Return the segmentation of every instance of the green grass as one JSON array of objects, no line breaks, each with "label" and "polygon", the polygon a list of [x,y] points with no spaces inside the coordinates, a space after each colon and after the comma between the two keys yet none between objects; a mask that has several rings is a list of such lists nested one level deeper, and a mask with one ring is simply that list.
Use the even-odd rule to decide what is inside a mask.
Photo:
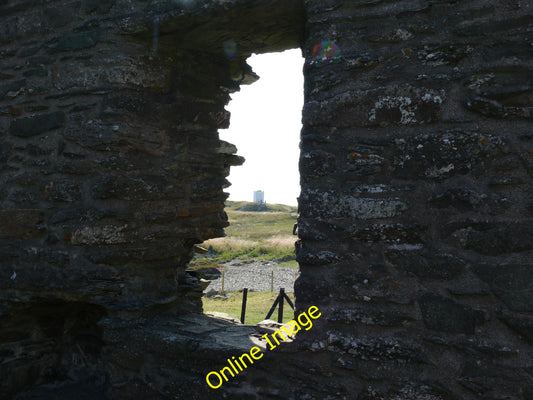
[{"label": "green grass", "polygon": [[210,250],[207,255],[197,256],[192,260],[191,267],[228,262],[235,259],[239,259],[244,262],[267,261],[288,262],[287,266],[296,266],[295,260],[294,247],[296,236],[292,235],[293,227],[297,219],[297,212],[296,207],[281,205],[267,205],[269,211],[240,211],[239,208],[251,204],[246,202],[227,202],[225,211],[228,215],[230,225],[226,230],[226,237],[211,239],[200,245]]},{"label": "green grass", "polygon": [[[197,255],[190,264],[191,269],[209,266],[220,268],[219,264],[238,259],[242,262],[267,261],[273,261],[278,262],[280,267],[298,267],[294,252],[294,244],[297,237],[292,235],[293,227],[297,220],[297,208],[278,204],[273,205],[269,204],[266,211],[242,211],[241,208],[253,204],[246,202],[235,202],[227,201],[225,210],[228,215],[230,225],[226,230],[226,237],[213,239],[204,242],[201,246],[210,250],[206,255]],[[274,292],[249,292],[248,296],[246,317],[245,324],[255,324],[264,320],[278,294]],[[204,312],[213,311],[224,312],[240,320],[242,301],[242,292],[232,292],[235,296],[229,300],[215,299],[203,297]],[[293,319],[293,311],[287,303],[284,303],[284,322]],[[276,310],[270,319],[277,320],[278,311]],[[287,293],[290,298],[294,301],[293,293]]]},{"label": "green grass", "polygon": [[[265,319],[267,314],[275,300],[278,294],[277,292],[249,292],[247,298],[247,304],[245,322],[247,324],[256,324]],[[242,303],[242,292],[228,292],[234,294],[234,297],[228,300],[214,299],[203,297],[203,304],[204,312],[212,311],[223,312],[229,314],[235,318],[240,319]],[[290,306],[285,301],[284,305],[283,324],[294,318],[294,312]],[[269,319],[277,321],[278,313],[278,307]],[[294,302],[294,294],[286,292],[289,298]]]},{"label": "green grass", "polygon": [[[268,212],[297,213],[297,207],[280,204],[266,204]],[[226,201],[226,211],[240,211],[239,209],[245,206],[248,206],[256,203],[252,203],[244,201]]]},{"label": "green grass", "polygon": [[294,258],[293,260],[285,261],[280,263],[275,266],[277,267],[282,267],[297,268],[299,267],[297,262]]}]

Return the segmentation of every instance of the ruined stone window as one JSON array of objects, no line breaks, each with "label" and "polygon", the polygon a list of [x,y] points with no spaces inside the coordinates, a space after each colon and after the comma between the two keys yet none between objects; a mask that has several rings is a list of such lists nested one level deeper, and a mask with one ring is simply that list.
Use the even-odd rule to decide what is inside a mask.
[{"label": "ruined stone window", "polygon": [[[232,294],[245,288],[262,292],[260,296],[274,298],[282,286],[291,296],[298,271],[294,250],[295,237],[293,229],[297,216],[297,200],[300,190],[298,165],[301,122],[301,110],[303,106],[303,59],[299,48],[279,53],[273,53],[251,56],[247,62],[260,79],[251,85],[242,85],[239,92],[234,93],[227,108],[231,113],[230,127],[219,132],[221,139],[237,146],[238,154],[246,159],[242,166],[232,167],[228,180],[232,185],[225,189],[229,196],[226,206],[230,224],[226,231],[227,237],[208,240],[203,246],[209,249],[208,255],[193,260],[193,266],[203,266],[207,279],[213,279],[205,291],[208,300],[204,304],[204,311],[210,312],[220,307],[225,310],[227,306],[212,300],[213,296],[228,298],[235,304],[231,309],[240,307],[242,296]],[[249,307],[252,314],[245,323],[255,323],[259,314],[265,317],[269,307],[259,310],[253,302]],[[265,203],[257,204],[252,202],[252,192],[259,188],[265,192]],[[290,315],[292,310],[286,305],[285,315]],[[211,258],[217,261],[211,264],[205,261]],[[237,318],[236,312],[230,312]]]},{"label": "ruined stone window", "polygon": [[303,59],[299,48],[279,53],[273,53],[251,56],[247,61],[260,79],[251,85],[242,85],[239,92],[232,93],[232,100],[226,108],[231,112],[230,128],[219,131],[220,138],[236,145],[240,155],[246,158],[244,166],[232,168],[229,180],[232,185],[225,190],[230,194],[229,200],[252,200],[252,190],[259,189],[265,191],[265,196],[268,203],[296,206],[296,199],[300,192],[298,167],[299,147],[299,135],[301,128],[301,112],[303,105]]}]

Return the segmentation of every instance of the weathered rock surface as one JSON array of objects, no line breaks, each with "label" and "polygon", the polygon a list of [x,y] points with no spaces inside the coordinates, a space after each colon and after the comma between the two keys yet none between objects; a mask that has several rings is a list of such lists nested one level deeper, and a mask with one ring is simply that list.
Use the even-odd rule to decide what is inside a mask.
[{"label": "weathered rock surface", "polygon": [[[266,0],[195,1],[53,0],[45,2],[9,0],[0,4],[0,389],[0,399],[330,399],[401,400],[528,399],[533,397],[532,288],[533,165],[531,44],[526,39],[532,28],[533,6],[524,1]],[[231,93],[258,78],[246,63],[248,55],[300,47],[305,58],[305,93],[300,165],[302,191],[299,207],[299,277],[295,284],[297,310],[316,304],[323,315],[309,330],[265,357],[219,389],[207,388],[205,373],[223,367],[228,357],[250,349],[261,329],[238,326],[200,316],[202,287],[197,277],[185,272],[195,244],[223,234],[228,222],[223,208],[229,168],[244,163],[233,145],[219,140],[217,130],[229,126],[230,114],[224,109]]]}]

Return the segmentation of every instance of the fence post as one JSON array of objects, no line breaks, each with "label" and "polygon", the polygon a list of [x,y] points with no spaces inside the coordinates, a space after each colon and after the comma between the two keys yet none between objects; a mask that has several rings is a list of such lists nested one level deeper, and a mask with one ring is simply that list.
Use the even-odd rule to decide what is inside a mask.
[{"label": "fence post", "polygon": [[221,286],[222,284],[221,292],[224,292],[224,283],[225,275],[225,271],[222,271],[222,281]]},{"label": "fence post", "polygon": [[265,319],[269,319],[273,313],[280,300],[280,296],[278,295],[275,300]]},{"label": "fence post", "polygon": [[274,278],[274,272],[275,271],[271,270],[271,292],[273,292],[273,288],[274,284],[273,286]]},{"label": "fence post", "polygon": [[243,296],[241,314],[241,323],[244,324],[245,320],[246,307],[247,299],[248,288],[244,288],[243,291]]},{"label": "fence post", "polygon": [[284,288],[280,288],[279,298],[280,298],[278,313],[278,323],[282,323],[283,319],[283,306],[285,298],[285,295]]}]

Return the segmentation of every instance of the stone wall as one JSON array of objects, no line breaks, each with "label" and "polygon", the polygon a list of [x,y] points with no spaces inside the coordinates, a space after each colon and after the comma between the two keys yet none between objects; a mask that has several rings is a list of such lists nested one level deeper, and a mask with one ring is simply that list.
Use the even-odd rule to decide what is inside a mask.
[{"label": "stone wall", "polygon": [[[531,43],[532,5],[518,0],[485,1],[467,0],[360,1],[320,0],[145,1],[105,0],[51,1],[8,0],[0,6],[0,329],[0,398],[8,398],[173,399],[239,398],[248,399],[529,399],[533,397],[533,167]],[[312,329],[273,352],[218,390],[208,389],[204,375],[232,355],[248,350],[259,333],[244,327],[240,341],[233,328],[201,316],[199,280],[185,271],[196,243],[222,235],[227,222],[223,209],[229,167],[243,163],[234,146],[219,140],[217,130],[229,124],[229,113],[224,110],[231,92],[258,79],[244,61],[253,52],[267,52],[301,47],[305,58],[305,100],[301,138],[298,260],[301,273],[295,287],[297,312],[316,304],[323,314]]]},{"label": "stone wall", "polygon": [[304,49],[305,57],[306,98],[303,115],[299,233],[302,243],[299,259],[302,275],[296,286],[297,304],[319,304],[328,322],[315,334],[316,342],[329,356],[329,366],[340,376],[337,390],[349,398],[372,399],[527,399],[532,397],[533,258],[532,181],[533,164],[531,120],[532,102],[532,51],[527,36],[533,25],[531,5],[518,1],[351,1],[306,1],[307,33]]}]

